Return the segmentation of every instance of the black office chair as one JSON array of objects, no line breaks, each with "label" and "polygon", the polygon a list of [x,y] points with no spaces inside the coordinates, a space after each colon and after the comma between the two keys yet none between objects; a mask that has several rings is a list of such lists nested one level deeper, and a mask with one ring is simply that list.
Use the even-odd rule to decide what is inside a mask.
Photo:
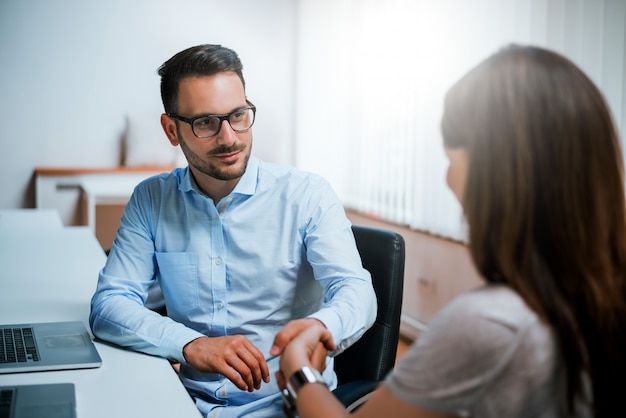
[{"label": "black office chair", "polygon": [[360,226],[353,226],[352,228],[364,268],[370,272],[378,303],[378,311],[375,323],[357,342],[335,358],[335,369],[338,379],[338,386],[333,392],[349,411],[353,411],[369,398],[370,394],[380,383],[394,366],[398,344],[403,290],[405,258],[405,244],[402,236],[389,230]]}]

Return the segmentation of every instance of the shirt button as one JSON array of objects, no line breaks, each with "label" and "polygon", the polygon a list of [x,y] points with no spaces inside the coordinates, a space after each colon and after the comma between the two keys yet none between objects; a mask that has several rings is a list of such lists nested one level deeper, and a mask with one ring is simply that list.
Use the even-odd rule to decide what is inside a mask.
[{"label": "shirt button", "polygon": [[221,265],[222,261],[221,258],[219,258],[215,260],[215,264],[217,265]]},{"label": "shirt button", "polygon": [[218,309],[222,309],[224,305],[222,304],[224,303],[220,302],[217,304],[217,307]]}]

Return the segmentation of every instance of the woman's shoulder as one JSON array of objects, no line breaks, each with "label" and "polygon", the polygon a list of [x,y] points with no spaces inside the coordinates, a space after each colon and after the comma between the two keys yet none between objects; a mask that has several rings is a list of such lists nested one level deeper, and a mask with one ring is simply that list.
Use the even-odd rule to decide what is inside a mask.
[{"label": "woman's shoulder", "polygon": [[[486,285],[457,297],[451,302],[428,324],[428,328],[416,341],[403,357],[388,380],[389,387],[400,398],[414,405],[435,410],[460,411],[471,411],[488,388],[498,388],[491,384],[505,375],[510,368],[528,367],[549,372],[544,366],[550,363],[552,345],[549,328],[545,326],[516,292],[504,285]],[[446,393],[445,400],[438,395]],[[537,358],[537,352],[544,358]]]},{"label": "woman's shoulder", "polygon": [[439,316],[443,319],[460,318],[474,319],[481,321],[494,321],[499,323],[512,325],[536,321],[537,317],[535,313],[528,306],[519,294],[508,286],[499,284],[488,284],[475,289],[459,296],[443,308]]},{"label": "woman's shoulder", "polygon": [[530,334],[540,334],[547,338],[547,328],[539,319],[533,310],[529,308],[520,295],[506,285],[486,285],[469,292],[460,295],[442,309],[439,313],[429,324],[423,343],[436,346],[442,341],[450,342],[455,341],[459,342],[473,341],[469,349],[479,356],[488,353],[496,354],[518,344]]}]

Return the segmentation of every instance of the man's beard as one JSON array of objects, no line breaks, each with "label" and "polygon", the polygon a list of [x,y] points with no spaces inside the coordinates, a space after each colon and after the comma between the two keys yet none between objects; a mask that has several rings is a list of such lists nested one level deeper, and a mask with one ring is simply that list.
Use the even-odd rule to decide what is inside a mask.
[{"label": "man's beard", "polygon": [[[195,168],[204,173],[216,179],[225,181],[238,179],[238,178],[242,177],[246,170],[249,160],[250,154],[247,154],[244,158],[243,164],[240,170],[234,171],[230,171],[222,169],[215,165],[207,162],[207,163],[202,162],[202,165],[194,165]],[[229,152],[237,151],[241,150],[242,152],[245,150],[245,146],[241,147],[235,147]]]},{"label": "man's beard", "polygon": [[[245,157],[241,169],[234,171],[223,169],[201,158],[188,147],[178,131],[179,143],[189,165],[193,166],[197,170],[210,177],[224,181],[234,180],[242,177],[246,170],[250,156],[249,152]],[[218,147],[207,154],[209,158],[217,154],[227,154],[240,151],[245,153],[246,145],[239,145],[230,147],[222,146]]]}]

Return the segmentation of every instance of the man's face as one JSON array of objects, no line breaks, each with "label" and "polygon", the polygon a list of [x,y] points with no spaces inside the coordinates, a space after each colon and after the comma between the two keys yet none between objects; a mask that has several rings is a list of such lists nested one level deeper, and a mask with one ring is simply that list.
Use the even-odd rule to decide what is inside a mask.
[{"label": "man's face", "polygon": [[[215,179],[229,181],[238,179],[244,174],[251,151],[252,141],[252,133],[251,129],[241,132],[235,132],[227,121],[223,121],[220,129],[217,135],[209,138],[196,138],[189,123],[178,122],[178,127],[173,119],[166,117],[162,122],[167,135],[173,145],[180,145],[183,152],[191,168],[196,175],[205,175]],[[249,106],[246,100],[245,92],[240,78],[234,72],[223,72],[211,76],[191,77],[183,79],[179,84],[178,101],[178,115],[187,118],[193,118],[201,115],[214,114],[227,114],[236,110]]]}]

